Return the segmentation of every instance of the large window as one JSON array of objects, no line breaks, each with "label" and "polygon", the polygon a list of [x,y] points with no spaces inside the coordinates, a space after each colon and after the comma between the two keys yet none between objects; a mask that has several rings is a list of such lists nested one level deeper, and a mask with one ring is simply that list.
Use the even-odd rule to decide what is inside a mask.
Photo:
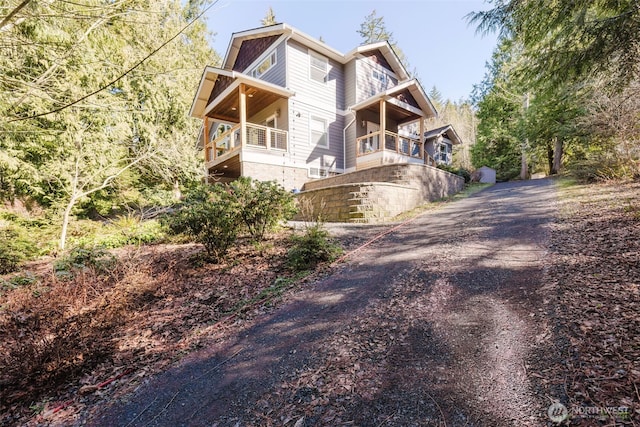
[{"label": "large window", "polygon": [[329,148],[329,142],[327,130],[327,121],[321,118],[311,116],[310,121],[310,125],[311,143],[318,147]]},{"label": "large window", "polygon": [[250,74],[255,78],[259,78],[263,75],[275,65],[277,61],[277,55],[275,50],[268,56],[256,67],[252,70]]},{"label": "large window", "polygon": [[322,83],[326,83],[328,74],[328,59],[312,51],[309,51],[310,63],[310,79]]}]

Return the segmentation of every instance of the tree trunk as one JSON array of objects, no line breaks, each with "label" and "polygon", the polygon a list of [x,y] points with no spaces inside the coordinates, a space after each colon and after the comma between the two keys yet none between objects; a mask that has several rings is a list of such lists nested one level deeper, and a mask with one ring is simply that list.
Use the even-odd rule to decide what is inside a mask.
[{"label": "tree trunk", "polygon": [[563,140],[560,138],[556,138],[555,143],[553,159],[552,168],[551,166],[550,174],[553,175],[558,174],[560,171],[562,166],[563,144]]},{"label": "tree trunk", "polygon": [[[521,166],[520,179],[522,180],[526,180],[528,176],[528,168],[527,163],[526,152],[524,146],[522,148],[521,162]],[[524,144],[528,145],[528,141]]]},{"label": "tree trunk", "polygon": [[549,176],[553,174],[553,165],[554,153],[554,149],[551,143],[547,141],[546,145],[547,157]]},{"label": "tree trunk", "polygon": [[64,212],[61,232],[59,244],[59,248],[62,252],[65,249],[67,232],[68,230],[68,225],[70,220],[71,212],[75,203],[75,198],[72,197],[69,202]]}]

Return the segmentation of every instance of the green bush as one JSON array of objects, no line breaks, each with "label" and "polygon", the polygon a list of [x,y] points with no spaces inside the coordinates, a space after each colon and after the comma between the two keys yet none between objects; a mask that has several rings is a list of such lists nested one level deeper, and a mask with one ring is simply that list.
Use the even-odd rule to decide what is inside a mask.
[{"label": "green bush", "polygon": [[71,276],[77,271],[87,269],[91,269],[99,273],[108,273],[115,265],[116,261],[116,257],[103,248],[96,247],[92,248],[79,247],[75,247],[64,257],[54,263],[54,272],[59,276]]},{"label": "green bush", "polygon": [[38,249],[35,243],[29,238],[28,229],[12,224],[8,224],[4,228],[0,228],[0,274],[4,274],[16,271],[22,262],[35,257],[38,253]]},{"label": "green bush", "polygon": [[231,194],[239,208],[239,213],[248,231],[254,239],[263,240],[266,232],[271,230],[281,221],[291,219],[296,211],[293,195],[285,190],[282,186],[274,181],[259,181],[246,177],[241,177],[230,184]]},{"label": "green bush", "polygon": [[612,155],[603,153],[593,153],[582,159],[573,161],[569,163],[568,170],[577,181],[589,183],[590,182],[623,179],[630,179],[635,177],[637,166],[631,162],[620,159]]},{"label": "green bush", "polygon": [[188,194],[182,207],[175,213],[168,218],[168,224],[171,231],[176,234],[185,234],[204,246],[208,256],[218,261],[222,259],[232,244],[236,241],[241,222],[240,217],[240,209],[235,199],[221,185],[207,186],[203,185],[195,188]]},{"label": "green bush", "polygon": [[329,233],[318,223],[307,228],[303,235],[296,235],[292,236],[293,246],[288,252],[287,257],[287,263],[288,267],[296,271],[301,271],[313,268],[319,263],[334,261],[340,254],[343,250],[329,238]]},{"label": "green bush", "polygon": [[110,223],[104,224],[88,220],[77,221],[70,233],[69,244],[73,246],[88,247],[118,248],[127,245],[137,245],[155,243],[166,239],[166,230],[159,220],[141,220],[133,215],[128,215],[119,217]]},{"label": "green bush", "polygon": [[460,167],[462,168],[457,168],[451,165],[439,164],[435,167],[457,175],[463,177],[465,181],[465,183],[469,183],[471,180],[471,174],[467,169]]}]

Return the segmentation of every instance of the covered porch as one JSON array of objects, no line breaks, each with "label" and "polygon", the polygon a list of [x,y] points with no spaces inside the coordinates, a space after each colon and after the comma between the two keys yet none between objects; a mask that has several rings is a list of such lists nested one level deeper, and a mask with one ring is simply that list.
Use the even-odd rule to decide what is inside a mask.
[{"label": "covered porch", "polygon": [[424,119],[435,116],[435,109],[416,80],[411,80],[395,87],[382,94],[370,98],[352,107],[356,112],[357,131],[355,143],[356,159],[356,170],[370,167],[393,163],[435,164],[434,160],[425,149],[424,142],[420,136],[424,134]]},{"label": "covered porch", "polygon": [[[249,151],[267,154],[289,152],[289,137],[287,128],[287,100],[294,93],[286,89],[241,73],[209,67],[204,72],[190,115],[202,118],[203,124],[199,139],[199,146],[203,149],[207,171],[230,178],[236,178],[242,175],[242,153]],[[280,122],[285,126],[277,126]]]}]

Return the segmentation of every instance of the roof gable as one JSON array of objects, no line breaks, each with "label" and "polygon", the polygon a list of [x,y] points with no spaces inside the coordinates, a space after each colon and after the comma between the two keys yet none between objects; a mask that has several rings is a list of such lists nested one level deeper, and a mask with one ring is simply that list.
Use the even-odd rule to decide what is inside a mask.
[{"label": "roof gable", "polygon": [[274,35],[248,40],[242,42],[235,61],[232,68],[235,71],[243,72],[250,65],[278,39],[279,35]]},{"label": "roof gable", "polygon": [[455,130],[451,124],[445,126],[430,130],[424,133],[425,140],[433,139],[438,137],[444,135],[454,144],[461,144],[462,142],[461,138],[460,138]]}]

